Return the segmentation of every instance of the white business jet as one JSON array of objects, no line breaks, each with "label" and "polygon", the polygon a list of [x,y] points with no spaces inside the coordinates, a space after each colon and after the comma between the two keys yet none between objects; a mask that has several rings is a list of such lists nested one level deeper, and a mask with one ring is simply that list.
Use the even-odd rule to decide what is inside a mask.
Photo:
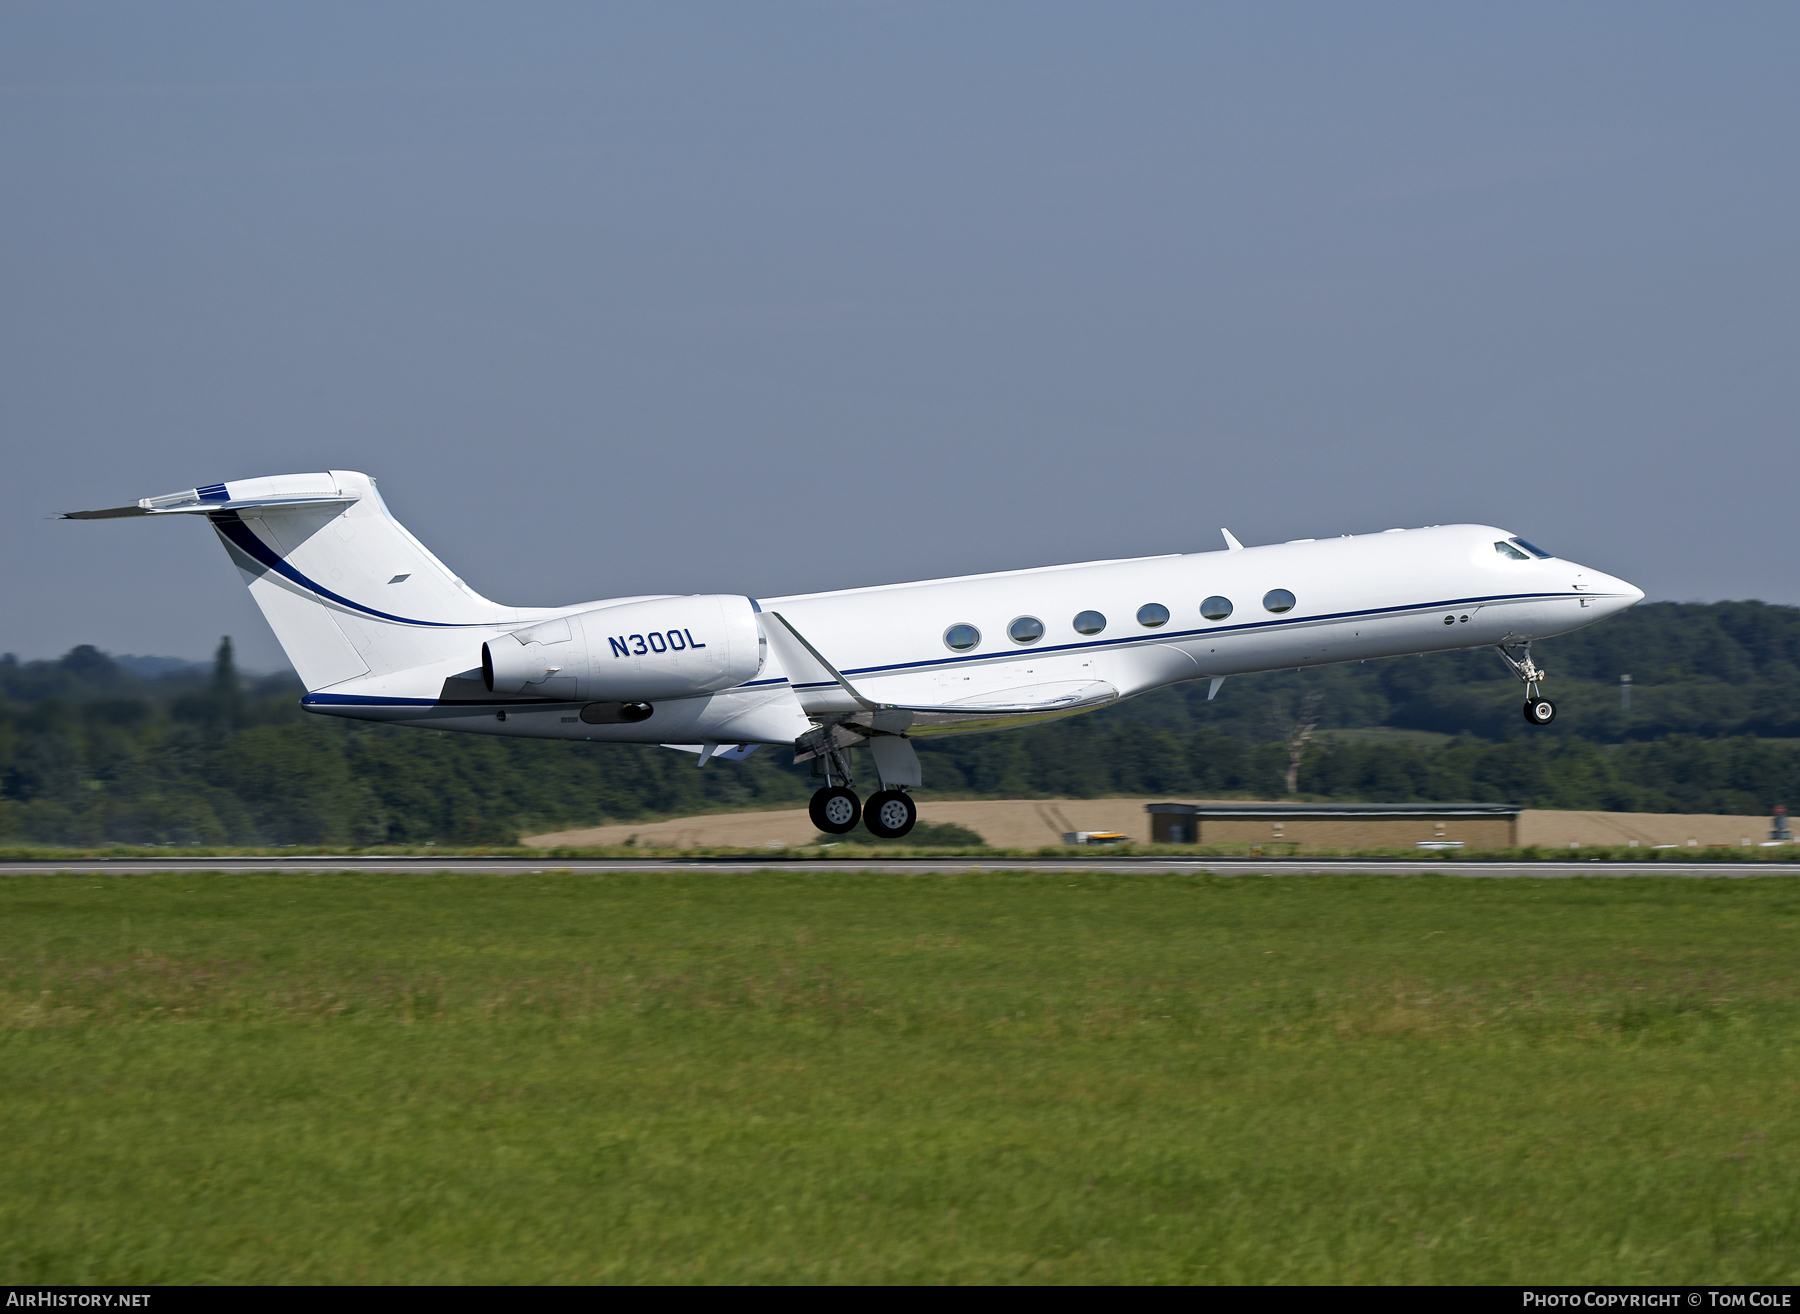
[{"label": "white business jet", "polygon": [[[334,471],[224,482],[67,519],[199,514],[209,518],[303,682],[308,712],[428,728],[526,737],[655,744],[737,761],[764,745],[790,746],[821,782],[810,809],[820,831],[847,834],[860,818],[876,836],[903,837],[918,815],[907,790],[922,783],[913,737],[1011,727],[1097,708],[1180,681],[1210,679],[1209,699],[1230,675],[1492,645],[1526,687],[1525,719],[1544,726],[1556,715],[1529,645],[1618,613],[1644,596],[1626,581],[1558,558],[1505,530],[1479,525],[1440,526],[1246,548],[1225,530],[1227,550],[1086,563],[775,598],[730,595],[634,596],[538,610],[501,606],[476,594],[393,518],[368,475]],[[851,748],[868,746],[881,786],[864,804],[852,789]]]}]

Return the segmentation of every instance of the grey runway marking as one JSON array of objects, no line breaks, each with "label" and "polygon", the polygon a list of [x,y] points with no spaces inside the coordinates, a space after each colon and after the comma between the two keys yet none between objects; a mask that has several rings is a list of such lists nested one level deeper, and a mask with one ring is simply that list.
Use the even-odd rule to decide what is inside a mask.
[{"label": "grey runway marking", "polygon": [[1298,874],[1443,875],[1496,878],[1543,878],[1659,876],[1731,878],[1800,875],[1800,861],[1706,862],[1581,860],[1433,862],[1351,859],[1130,858],[951,858],[844,861],[761,859],[750,857],[666,859],[548,859],[428,857],[340,857],[297,855],[290,857],[55,859],[0,862],[0,875],[103,874],[129,875],[201,871],[282,874],[320,873],[365,874],[400,872],[499,875],[681,872],[738,875],[770,870],[814,873],[853,872],[905,875],[966,874],[980,872],[1033,871],[1100,875],[1206,873],[1224,876]]}]

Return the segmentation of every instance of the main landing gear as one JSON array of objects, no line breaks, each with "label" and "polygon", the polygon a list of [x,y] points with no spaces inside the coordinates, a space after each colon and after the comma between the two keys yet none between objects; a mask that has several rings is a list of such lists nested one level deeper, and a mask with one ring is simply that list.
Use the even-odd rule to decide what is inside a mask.
[{"label": "main landing gear", "polygon": [[864,825],[872,835],[885,839],[898,839],[911,832],[917,820],[917,807],[908,794],[901,789],[883,789],[870,797],[863,809]]},{"label": "main landing gear", "polygon": [[1502,657],[1525,684],[1527,696],[1523,709],[1524,720],[1533,725],[1542,726],[1550,724],[1556,716],[1555,703],[1539,693],[1539,682],[1547,678],[1547,671],[1537,666],[1531,657],[1529,640],[1519,644],[1502,644],[1497,647]]},{"label": "main landing gear", "polygon": [[814,770],[825,777],[825,785],[814,793],[809,804],[809,818],[821,832],[834,835],[847,834],[855,828],[859,818],[871,834],[881,839],[900,839],[911,831],[917,820],[917,806],[902,788],[882,788],[863,803],[852,789],[847,746],[827,745],[819,751]]},{"label": "main landing gear", "polygon": [[917,820],[917,806],[905,790],[883,789],[873,795],[863,804],[853,790],[841,785],[830,785],[816,791],[809,804],[809,816],[816,828],[827,834],[842,835],[854,829],[860,817],[867,830],[878,839],[901,839],[914,828]]}]

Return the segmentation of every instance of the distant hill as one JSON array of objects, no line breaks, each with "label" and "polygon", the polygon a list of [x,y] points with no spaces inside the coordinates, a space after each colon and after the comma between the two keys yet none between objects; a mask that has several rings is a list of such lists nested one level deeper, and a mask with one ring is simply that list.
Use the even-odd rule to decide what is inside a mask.
[{"label": "distant hill", "polygon": [[172,657],[148,656],[126,654],[112,656],[111,660],[120,667],[141,678],[153,678],[164,675],[186,672],[193,673],[203,673],[210,668],[207,663]]}]

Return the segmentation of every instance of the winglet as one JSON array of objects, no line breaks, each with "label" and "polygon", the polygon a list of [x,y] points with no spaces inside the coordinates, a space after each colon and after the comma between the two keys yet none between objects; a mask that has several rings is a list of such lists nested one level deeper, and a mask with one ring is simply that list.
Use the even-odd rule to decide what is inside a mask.
[{"label": "winglet", "polygon": [[1228,551],[1239,551],[1243,550],[1244,546],[1231,532],[1229,529],[1221,529],[1222,533],[1226,542]]}]

